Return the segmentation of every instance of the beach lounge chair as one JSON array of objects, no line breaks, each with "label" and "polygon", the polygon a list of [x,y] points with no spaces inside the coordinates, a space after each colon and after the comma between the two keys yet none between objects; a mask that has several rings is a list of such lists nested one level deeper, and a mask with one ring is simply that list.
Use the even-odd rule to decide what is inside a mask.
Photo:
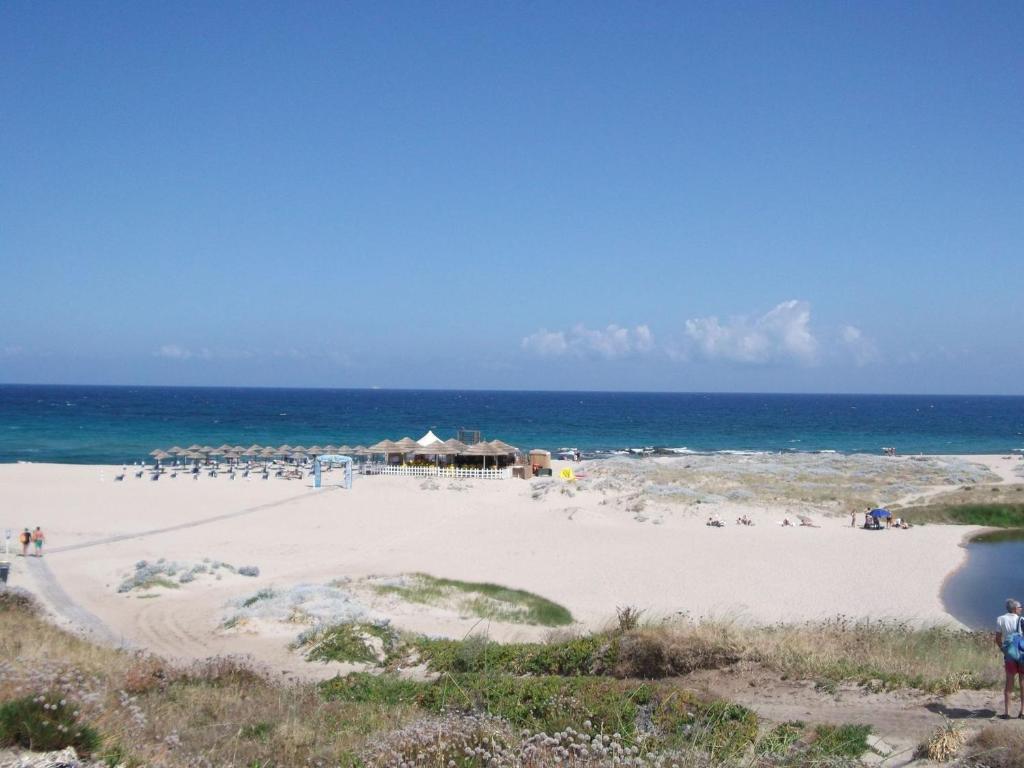
[{"label": "beach lounge chair", "polygon": [[144,472],[141,470],[135,472],[135,478],[140,479],[143,477]]},{"label": "beach lounge chair", "polygon": [[117,482],[121,482],[124,481],[125,477],[125,473],[121,473],[121,474],[116,475],[114,479],[116,483]]},{"label": "beach lounge chair", "polygon": [[158,481],[160,476],[159,472],[155,472],[151,474],[150,479],[153,481]]}]

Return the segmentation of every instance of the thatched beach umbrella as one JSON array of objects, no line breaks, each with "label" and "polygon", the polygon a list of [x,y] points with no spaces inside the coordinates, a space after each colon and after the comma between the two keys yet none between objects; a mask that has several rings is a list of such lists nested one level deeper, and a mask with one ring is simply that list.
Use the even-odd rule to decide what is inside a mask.
[{"label": "thatched beach umbrella", "polygon": [[309,453],[313,454],[324,453],[325,449],[321,446],[315,445],[307,449]]},{"label": "thatched beach umbrella", "polygon": [[175,455],[181,455],[187,452],[186,449],[176,446],[174,446],[168,450],[168,453]]},{"label": "thatched beach umbrella", "polygon": [[462,451],[457,447],[448,445],[444,442],[438,441],[425,446],[421,446],[415,453],[418,455],[433,456],[436,458],[436,464],[440,466],[440,457],[456,455]]},{"label": "thatched beach umbrella", "polygon": [[444,445],[448,446],[455,449],[457,453],[463,453],[467,450],[469,446],[462,442],[454,438],[450,438],[449,440],[444,441]]},{"label": "thatched beach umbrella", "polygon": [[172,455],[162,450],[156,449],[149,454],[155,459],[156,463],[158,463],[171,457]]},{"label": "thatched beach umbrella", "polygon": [[217,453],[222,455],[226,453],[234,450],[234,447],[230,445],[225,443],[213,450]]},{"label": "thatched beach umbrella", "polygon": [[367,450],[371,453],[389,454],[402,452],[400,448],[394,441],[384,439],[373,445],[369,446]]},{"label": "thatched beach umbrella", "polygon": [[518,453],[519,449],[500,440],[496,439],[489,442],[489,444],[498,450],[502,452],[502,455],[512,455]]},{"label": "thatched beach umbrella", "polygon": [[164,454],[165,452],[161,449],[155,449],[148,454],[152,457],[154,457],[158,454]]},{"label": "thatched beach umbrella", "polygon": [[466,456],[477,456],[482,457],[484,470],[487,466],[487,457],[491,456],[496,457],[505,454],[489,443],[485,442],[480,442],[468,447],[462,454]]},{"label": "thatched beach umbrella", "polygon": [[236,446],[236,449],[246,453],[248,455],[255,455],[263,449],[263,447],[257,444],[253,444],[247,448],[241,448]]},{"label": "thatched beach umbrella", "polygon": [[202,450],[202,446],[201,446],[197,444],[192,444],[194,445],[189,446],[186,450],[191,452],[200,451]]},{"label": "thatched beach umbrella", "polygon": [[330,446],[330,453],[341,454],[346,454],[351,453],[355,450],[353,448],[347,445],[343,445],[339,446]]},{"label": "thatched beach umbrella", "polygon": [[283,444],[277,447],[280,454],[285,454],[293,450],[293,447],[287,444]]}]

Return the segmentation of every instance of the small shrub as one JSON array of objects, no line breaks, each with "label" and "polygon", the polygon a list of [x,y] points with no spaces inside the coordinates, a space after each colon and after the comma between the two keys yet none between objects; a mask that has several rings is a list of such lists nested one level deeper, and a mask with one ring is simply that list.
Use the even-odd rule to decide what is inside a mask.
[{"label": "small shrub", "polygon": [[140,655],[125,668],[124,678],[121,686],[123,690],[133,695],[144,694],[154,690],[161,690],[171,681],[172,675],[161,659],[147,655]]},{"label": "small shrub", "polygon": [[38,605],[33,595],[28,591],[19,587],[12,587],[0,585],[0,613],[9,612],[15,612],[27,614],[36,614],[38,611]]},{"label": "small shrub", "polygon": [[939,762],[946,762],[955,757],[966,742],[966,736],[962,729],[956,724],[947,720],[921,747],[918,751],[920,757]]},{"label": "small shrub", "polygon": [[237,569],[237,573],[240,575],[250,577],[258,577],[260,574],[260,570],[258,566],[242,566]]},{"label": "small shrub", "polygon": [[101,740],[97,730],[79,721],[77,707],[53,693],[42,696],[24,697],[0,704],[0,746],[16,746],[37,751],[54,751],[72,747],[81,755],[88,756],[98,748]]},{"label": "small shrub", "polygon": [[632,606],[626,606],[622,607],[616,607],[616,614],[619,632],[627,632],[635,630],[639,627],[640,619],[644,611]]},{"label": "small shrub", "polygon": [[239,738],[254,741],[266,742],[269,738],[274,729],[274,724],[266,722],[259,722],[248,724],[239,729]]},{"label": "small shrub", "polygon": [[[379,663],[397,643],[397,635],[386,625],[352,623],[315,628],[300,635],[293,647],[306,649],[305,657],[309,661],[361,663]],[[374,640],[380,641],[381,649],[377,649]]]}]

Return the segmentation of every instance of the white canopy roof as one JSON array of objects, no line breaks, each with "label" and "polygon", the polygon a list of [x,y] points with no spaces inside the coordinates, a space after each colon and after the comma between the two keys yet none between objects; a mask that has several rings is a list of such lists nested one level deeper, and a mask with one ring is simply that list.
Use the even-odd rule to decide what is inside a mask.
[{"label": "white canopy roof", "polygon": [[435,443],[442,442],[432,431],[428,431],[426,434],[417,441],[421,446],[428,446]]}]

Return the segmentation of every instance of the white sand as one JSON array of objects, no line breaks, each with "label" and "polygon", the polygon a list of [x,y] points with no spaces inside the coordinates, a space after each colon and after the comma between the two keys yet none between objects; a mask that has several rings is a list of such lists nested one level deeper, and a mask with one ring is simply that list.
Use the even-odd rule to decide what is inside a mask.
[{"label": "white sand", "polygon": [[[905,531],[870,532],[850,527],[849,517],[814,516],[821,528],[781,528],[785,507],[723,503],[695,508],[661,503],[644,523],[623,507],[626,492],[586,490],[564,495],[560,482],[539,500],[531,498],[532,483],[517,480],[468,482],[468,490],[454,490],[441,478],[438,490],[424,490],[417,478],[355,477],[354,489],[312,489],[307,481],[211,478],[113,481],[114,467],[19,464],[0,466],[0,529],[43,525],[48,537],[46,564],[67,595],[131,644],[174,657],[197,658],[219,653],[250,653],[277,668],[308,672],[286,646],[301,626],[257,633],[222,630],[230,601],[264,588],[416,572],[472,581],[488,581],[537,593],[568,607],[584,628],[598,627],[613,618],[616,606],[636,605],[657,616],[715,616],[762,622],[818,619],[836,615],[928,621],[951,621],[938,598],[943,579],[963,561],[961,542],[969,527],[927,526]],[[138,593],[118,594],[117,587],[139,559],[199,562],[204,557],[261,568],[260,577],[202,577],[175,590],[153,590],[159,597],[141,598]],[[503,639],[542,637],[546,629],[511,625],[495,625],[443,611],[384,605],[398,627],[459,637],[476,628]],[[989,467],[1004,482],[1019,481],[1014,463],[1001,457],[963,457]],[[39,577],[22,558],[13,558],[13,583],[39,590]],[[254,511],[175,530],[143,533],[249,510]],[[61,551],[62,547],[98,542],[127,533],[141,536]],[[704,525],[711,511],[730,523],[720,530]],[[741,513],[757,520],[753,529],[732,524]]]}]

